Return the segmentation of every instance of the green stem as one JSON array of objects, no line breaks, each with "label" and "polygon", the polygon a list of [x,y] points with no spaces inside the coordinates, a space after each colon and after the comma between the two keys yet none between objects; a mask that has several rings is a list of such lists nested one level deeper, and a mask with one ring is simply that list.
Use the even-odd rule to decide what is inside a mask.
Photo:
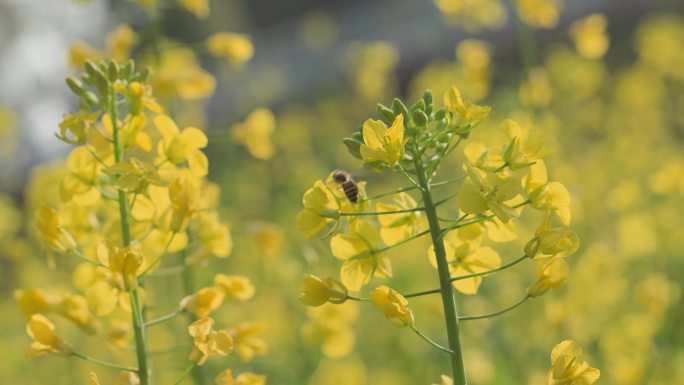
[{"label": "green stem", "polygon": [[477,273],[454,277],[449,280],[452,282],[471,278],[489,275],[509,268],[529,258],[525,254],[519,258],[507,264],[501,266],[497,268]]},{"label": "green stem", "polygon": [[450,350],[440,345],[433,341],[422,333],[413,325],[411,327],[414,332],[420,337],[434,347],[444,352],[451,354],[453,354],[454,353]]},{"label": "green stem", "polygon": [[450,359],[453,373],[453,380],[456,385],[466,385],[467,383],[459,332],[458,315],[452,285],[450,281],[450,274],[444,244],[441,238],[442,230],[439,225],[439,221],[435,206],[434,206],[430,189],[430,185],[421,160],[415,157],[414,161],[425,206],[437,263],[440,286],[440,290],[444,312],[447,332]]},{"label": "green stem", "polygon": [[149,327],[166,321],[172,319],[182,312],[182,309],[177,309],[177,310],[173,312],[153,320],[146,322],[144,326]]},{"label": "green stem", "polygon": [[174,385],[178,385],[182,383],[195,366],[193,362],[186,367],[186,368],[176,382],[174,382]]},{"label": "green stem", "polygon": [[95,363],[115,369],[133,372],[138,372],[137,368],[125,366],[101,360],[75,352],[72,352],[70,355],[81,359]]},{"label": "green stem", "polygon": [[502,314],[514,309],[522,304],[532,297],[527,295],[521,299],[521,300],[510,306],[501,310],[494,312],[486,314],[473,316],[463,316],[459,317],[459,321],[465,321],[482,319],[494,317]]},{"label": "green stem", "polygon": [[[151,385],[148,369],[146,350],[146,343],[144,323],[137,290],[134,288],[130,292],[132,320],[136,347],[138,366],[138,374],[140,379],[141,385]],[[129,247],[131,242],[129,208],[129,203],[126,194],[123,190],[118,190],[118,203],[121,227],[122,243],[125,248]],[[112,87],[110,87],[110,113],[113,135],[113,143],[115,160],[117,164],[122,160],[124,152],[120,145],[118,121],[116,101],[116,93]]]}]

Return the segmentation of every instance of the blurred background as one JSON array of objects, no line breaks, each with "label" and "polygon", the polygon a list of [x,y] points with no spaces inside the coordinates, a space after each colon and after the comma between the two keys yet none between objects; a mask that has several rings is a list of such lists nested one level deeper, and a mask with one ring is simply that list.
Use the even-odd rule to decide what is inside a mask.
[{"label": "blurred background", "polygon": [[[492,115],[472,136],[487,143],[503,140],[498,124],[510,116],[526,127],[542,129],[556,150],[546,161],[552,179],[562,181],[572,193],[573,227],[583,245],[569,260],[573,273],[566,286],[501,317],[463,326],[467,373],[472,384],[543,384],[551,348],[563,339],[575,339],[585,349],[585,359],[603,371],[599,384],[675,384],[684,376],[684,309],[681,289],[684,275],[684,2],[673,0],[549,0],[321,1],[214,0],[205,18],[171,1],[164,1],[156,27],[142,7],[134,1],[0,0],[0,266],[3,278],[0,282],[0,384],[86,384],[91,364],[53,357],[26,358],[22,355],[30,341],[24,330],[25,318],[12,296],[16,289],[72,290],[70,270],[55,267],[35,238],[32,217],[38,203],[54,196],[68,147],[53,137],[64,113],[78,108],[63,79],[78,72],[79,58],[102,55],[116,28],[125,23],[137,36],[129,55],[142,63],[150,60],[150,35],[154,30],[179,47],[170,66],[155,71],[171,78],[215,79],[214,87],[183,96],[171,107],[180,127],[199,126],[209,135],[210,179],[222,189],[220,212],[231,228],[234,246],[230,259],[216,260],[192,274],[197,288],[208,283],[217,272],[249,276],[258,290],[253,302],[223,306],[214,316],[227,324],[245,319],[266,321],[268,354],[243,364],[234,356],[205,365],[207,383],[227,363],[268,375],[268,384],[375,385],[430,384],[449,371],[446,361],[408,330],[389,328],[382,315],[362,303],[307,308],[296,300],[302,273],[336,276],[339,266],[323,240],[305,241],[294,225],[304,191],[338,167],[351,171],[357,180],[367,180],[371,196],[399,186],[398,179],[377,176],[349,154],[341,141],[374,114],[377,101],[389,105],[396,95],[412,102],[430,87],[438,102],[448,86],[457,85],[466,99],[492,106]],[[516,300],[535,277],[531,264],[489,278],[476,297],[459,297],[459,307],[466,313],[490,312]],[[436,280],[424,252],[428,246],[420,241],[390,252],[396,271],[389,284],[410,291],[430,288]],[[211,33],[229,31],[249,35],[255,50],[252,59],[239,66],[206,54],[201,45]],[[441,302],[435,297],[410,302],[426,334],[442,336]],[[112,347],[106,334],[86,337],[72,329],[69,339],[104,357],[131,361],[131,353]],[[169,373],[160,384],[172,383],[188,351],[180,348],[155,357],[155,370]],[[169,347],[184,323],[180,318],[154,331],[152,343]],[[161,301],[172,306],[184,295],[181,287],[171,286]],[[516,257],[527,240],[521,236],[503,259]],[[520,233],[533,231],[535,223],[520,223]],[[453,171],[461,166],[454,161],[443,168]]]}]

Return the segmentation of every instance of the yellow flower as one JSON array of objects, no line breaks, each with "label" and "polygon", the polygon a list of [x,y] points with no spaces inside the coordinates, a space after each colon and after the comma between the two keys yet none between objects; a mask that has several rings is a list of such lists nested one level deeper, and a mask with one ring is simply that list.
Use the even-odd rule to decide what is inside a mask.
[{"label": "yellow flower", "polygon": [[195,213],[198,209],[199,195],[200,193],[199,188],[193,178],[184,176],[177,179],[169,186],[168,192],[172,210],[170,229],[177,232],[183,229],[184,225]]},{"label": "yellow flower", "polygon": [[571,201],[569,193],[565,186],[559,182],[548,182],[545,163],[541,160],[537,160],[535,164],[530,167],[528,176],[524,180],[525,189],[531,202],[531,206],[537,209],[541,210],[554,212],[565,226],[569,226],[571,218],[570,205]]},{"label": "yellow flower", "polygon": [[530,69],[521,83],[518,92],[519,99],[523,105],[535,107],[545,107],[549,105],[553,97],[553,89],[552,89],[548,72],[542,67],[535,67]]},{"label": "yellow flower", "polygon": [[580,241],[578,236],[575,232],[563,227],[559,227],[551,228],[551,217],[547,215],[537,229],[534,238],[525,246],[526,255],[533,259],[540,253],[545,257],[550,257],[557,256],[564,257],[573,254],[579,247]]},{"label": "yellow flower", "polygon": [[439,384],[432,384],[435,385],[453,385],[453,379],[452,379],[448,376],[445,375],[441,375],[441,383]]},{"label": "yellow flower", "polygon": [[121,289],[128,291],[137,287],[137,277],[138,271],[144,260],[143,256],[139,252],[131,250],[128,248],[119,248],[107,242],[101,242],[97,248],[97,256],[99,261],[103,264],[108,267],[112,274],[114,279]]},{"label": "yellow flower", "polygon": [[158,153],[163,159],[167,160],[173,164],[177,164],[187,161],[190,170],[194,176],[201,177],[206,175],[208,171],[208,161],[205,154],[200,149],[205,148],[208,142],[205,134],[200,130],[194,127],[187,127],[181,132],[172,119],[165,115],[157,115],[154,119],[154,123],[161,134],[162,138],[158,146]]},{"label": "yellow flower", "polygon": [[251,155],[258,159],[267,160],[272,158],[275,154],[275,147],[271,138],[276,126],[276,121],[272,112],[265,108],[258,108],[248,115],[244,122],[234,125],[231,129],[232,139],[238,143],[244,144]]},{"label": "yellow flower", "polygon": [[213,330],[214,319],[210,318],[201,318],[188,326],[188,330],[189,334],[193,339],[194,346],[189,356],[189,360],[199,365],[203,365],[210,356],[217,355],[227,356],[233,350],[234,342],[230,334],[226,330],[217,331]]},{"label": "yellow flower", "polygon": [[48,354],[53,354],[63,356],[68,356],[73,352],[72,348],[67,342],[62,340],[55,335],[55,325],[41,314],[35,314],[30,317],[26,327],[27,334],[34,340],[27,351],[27,357],[33,357]]},{"label": "yellow flower", "polygon": [[568,278],[570,273],[568,264],[563,257],[554,257],[549,260],[544,262],[538,262],[537,274],[538,278],[536,282],[527,289],[528,295],[533,298],[543,295],[550,290],[559,288]]},{"label": "yellow flower", "polygon": [[600,378],[600,370],[590,367],[588,363],[582,360],[582,350],[577,343],[571,340],[565,340],[554,347],[551,354],[551,367],[548,372],[546,378],[547,385],[590,385]]},{"label": "yellow flower", "polygon": [[310,238],[319,233],[324,229],[329,222],[339,217],[339,206],[335,197],[328,186],[320,180],[315,182],[313,187],[309,189],[304,193],[303,200],[304,209],[297,215],[297,227],[303,233],[306,238]]},{"label": "yellow flower", "polygon": [[489,114],[491,107],[477,105],[470,102],[463,102],[460,92],[454,85],[444,95],[444,103],[445,107],[450,113],[447,117],[449,129],[456,134],[467,134],[475,127],[481,123]]},{"label": "yellow flower", "polygon": [[209,0],[178,0],[181,6],[190,12],[194,14],[199,18],[204,19],[208,17],[210,9],[209,8]]},{"label": "yellow flower", "polygon": [[22,290],[18,289],[14,291],[14,298],[23,314],[28,317],[37,313],[48,313],[54,311],[59,304],[61,300],[60,296],[48,293],[40,289],[34,289]]},{"label": "yellow flower", "polygon": [[392,275],[391,265],[388,257],[384,253],[373,251],[380,239],[378,229],[370,221],[363,219],[357,219],[349,225],[348,234],[337,234],[331,239],[330,244],[333,255],[344,262],[341,268],[341,281],[350,291],[358,292],[373,276],[387,278]]},{"label": "yellow flower", "polygon": [[233,67],[238,67],[253,57],[254,49],[252,43],[247,35],[225,32],[221,32],[210,35],[206,42],[208,52],[212,55],[218,57],[225,57]]},{"label": "yellow flower", "polygon": [[[136,373],[128,371],[123,371],[117,377],[113,385],[140,385],[140,381],[138,376]],[[90,372],[89,379],[89,385],[100,385],[98,377],[95,372]]]},{"label": "yellow flower", "polygon": [[72,43],[69,47],[68,56],[68,62],[71,67],[77,70],[81,70],[84,66],[85,62],[89,60],[95,62],[97,62],[103,58],[104,54],[102,51],[93,48],[85,42],[81,41],[77,41]]},{"label": "yellow flower", "polygon": [[314,344],[320,344],[323,354],[329,358],[338,359],[346,356],[353,351],[355,343],[355,334],[351,325],[358,319],[359,313],[358,306],[352,302],[344,302],[346,303],[336,305],[330,304],[325,304],[321,306],[308,308],[307,313],[310,318],[310,322],[305,323],[301,329],[302,336],[308,342]]},{"label": "yellow flower", "polygon": [[266,385],[266,377],[262,375],[258,375],[253,373],[248,372],[244,372],[240,374],[234,379],[233,378],[231,369],[226,369],[215,377],[214,381],[215,385]]},{"label": "yellow flower", "polygon": [[[152,87],[148,85],[135,81],[125,84],[118,82],[114,84],[114,89],[127,98],[130,104],[130,114],[136,116],[140,115],[143,111],[143,107],[154,113],[160,114],[163,109],[156,101],[152,95]],[[144,119],[139,126],[143,126],[147,123]]]},{"label": "yellow flower", "polygon": [[163,55],[160,66],[154,69],[154,75],[152,78],[152,84],[155,95],[160,98],[179,98],[185,100],[200,100],[210,97],[214,92],[216,85],[216,80],[211,74],[201,68],[198,62],[196,55],[191,49],[174,46],[164,48]]},{"label": "yellow flower", "polygon": [[76,242],[69,232],[62,228],[60,219],[58,213],[53,209],[43,204],[38,209],[35,216],[36,226],[41,235],[48,245],[52,250],[61,253],[65,253],[74,250],[76,247]]},{"label": "yellow flower", "polygon": [[126,24],[121,24],[113,31],[107,35],[107,51],[112,59],[119,63],[122,63],[129,58],[131,52],[138,40],[137,34]]},{"label": "yellow flower", "polygon": [[328,278],[322,279],[316,276],[309,274],[305,274],[301,284],[299,300],[306,305],[311,306],[319,306],[327,302],[338,304],[345,302],[347,299],[347,289],[342,283],[332,278]]},{"label": "yellow flower", "polygon": [[570,34],[580,55],[585,58],[590,59],[599,59],[604,56],[609,47],[610,41],[609,37],[606,33],[607,20],[603,15],[595,13],[576,21],[570,27]]},{"label": "yellow flower", "polygon": [[543,134],[537,130],[522,130],[520,126],[514,121],[510,119],[506,119],[502,124],[503,129],[510,142],[503,153],[503,159],[511,170],[518,170],[533,165],[535,162],[548,154],[543,147],[545,142]]},{"label": "yellow flower", "polygon": [[[425,222],[421,212],[416,211],[412,212],[378,215],[377,218],[381,225],[380,234],[383,241],[386,245],[392,245],[398,242],[406,239],[422,230],[425,226]],[[417,205],[414,199],[408,194],[401,192],[393,201],[393,203],[376,203],[376,210],[379,212],[396,211],[415,209]]]},{"label": "yellow flower", "polygon": [[[444,246],[451,277],[457,277],[490,270],[501,266],[501,260],[497,252],[493,249],[487,246],[481,247],[481,229],[477,226],[468,226],[468,233],[462,235],[462,229],[449,232],[444,238]],[[470,295],[478,293],[483,277],[474,277],[453,282],[454,287],[461,293]],[[435,267],[437,267],[435,252],[433,247],[429,247],[428,253],[431,264]]]},{"label": "yellow flower", "polygon": [[549,29],[553,28],[558,24],[559,16],[562,6],[561,0],[517,0],[517,9],[520,19],[526,24],[532,27]]},{"label": "yellow flower", "polygon": [[207,287],[199,290],[191,295],[184,297],[180,303],[180,307],[185,311],[193,313],[198,317],[207,317],[212,312],[220,307],[223,303],[225,296],[223,291],[216,287]]},{"label": "yellow flower", "polygon": [[229,226],[221,222],[217,212],[198,212],[193,218],[193,222],[191,226],[192,231],[203,248],[198,251],[197,262],[204,260],[212,255],[221,258],[225,258],[229,256],[232,250],[233,246],[232,238],[230,232]]},{"label": "yellow flower", "polygon": [[234,328],[230,332],[235,342],[235,348],[236,352],[243,362],[249,362],[256,356],[261,356],[267,353],[267,349],[266,342],[257,336],[266,329],[266,323],[249,323],[245,322],[239,324]]},{"label": "yellow flower", "polygon": [[466,183],[462,186],[459,199],[460,203],[460,208],[464,213],[471,214],[479,214],[491,210],[502,222],[507,223],[514,217],[518,215],[516,211],[505,203],[513,198],[517,195],[519,184],[515,179],[491,173],[485,175],[466,161],[466,167],[469,179]]},{"label": "yellow flower", "polygon": [[75,114],[69,113],[64,114],[63,118],[59,125],[60,133],[55,135],[62,141],[71,144],[81,144],[85,143],[87,136],[87,131],[95,122],[100,114],[97,112],[92,112],[81,110]]},{"label": "yellow flower", "polygon": [[231,300],[233,299],[241,301],[245,301],[254,296],[255,288],[247,277],[221,274],[217,274],[214,278],[214,283],[216,287],[222,291],[225,296],[226,300]]},{"label": "yellow flower", "polygon": [[373,303],[386,317],[394,326],[401,327],[406,327],[414,325],[414,317],[412,312],[408,306],[408,302],[402,295],[386,285],[381,285],[369,293],[369,298]]},{"label": "yellow flower", "polygon": [[364,162],[374,162],[379,161],[384,163],[389,166],[393,166],[403,158],[404,152],[404,128],[403,115],[399,114],[395,118],[391,127],[387,128],[382,121],[369,119],[364,122],[362,130],[364,143],[360,147],[361,156]]}]

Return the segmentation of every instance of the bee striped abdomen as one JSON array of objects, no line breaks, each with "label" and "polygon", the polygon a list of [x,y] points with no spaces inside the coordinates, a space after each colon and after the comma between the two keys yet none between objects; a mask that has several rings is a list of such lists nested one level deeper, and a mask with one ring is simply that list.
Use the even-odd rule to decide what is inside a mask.
[{"label": "bee striped abdomen", "polygon": [[359,196],[359,192],[358,188],[356,184],[353,180],[350,179],[340,184],[346,196],[349,200],[349,201],[353,203],[357,203],[358,201]]}]

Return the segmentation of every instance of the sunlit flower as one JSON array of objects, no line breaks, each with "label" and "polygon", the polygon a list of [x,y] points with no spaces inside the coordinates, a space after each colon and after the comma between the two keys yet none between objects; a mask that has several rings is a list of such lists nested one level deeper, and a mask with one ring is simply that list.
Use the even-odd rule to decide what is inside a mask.
[{"label": "sunlit flower", "polygon": [[513,178],[491,173],[485,174],[476,168],[469,163],[465,163],[469,179],[462,187],[459,198],[460,208],[464,213],[471,214],[483,213],[490,210],[504,223],[508,223],[511,218],[517,217],[517,211],[505,203],[514,198],[517,194],[519,187],[519,182]]},{"label": "sunlit flower", "polygon": [[402,295],[386,285],[381,285],[369,293],[369,298],[373,303],[386,317],[392,324],[398,327],[405,327],[412,326],[414,322],[414,317],[412,311],[408,306],[408,302]]},{"label": "sunlit flower", "polygon": [[208,52],[214,56],[219,57],[223,57],[227,59],[229,63],[235,67],[239,67],[253,56],[254,48],[248,36],[246,35],[227,32],[218,32],[208,37],[206,43]]},{"label": "sunlit flower", "polygon": [[234,125],[231,129],[232,138],[238,143],[244,144],[251,155],[258,159],[267,160],[272,158],[275,154],[275,147],[272,141],[272,136],[276,126],[276,121],[272,112],[265,108],[258,108],[248,115],[244,122]]},{"label": "sunlit flower", "polygon": [[457,134],[467,134],[475,127],[481,123],[488,115],[491,109],[489,106],[482,106],[474,104],[470,102],[464,102],[458,89],[453,85],[444,95],[444,106],[450,113],[448,120],[449,130]]},{"label": "sunlit flower", "polygon": [[158,153],[163,159],[167,160],[173,164],[177,164],[187,161],[190,170],[195,176],[200,177],[205,176],[208,171],[208,161],[205,154],[200,150],[207,146],[207,137],[202,131],[194,127],[188,127],[180,131],[173,120],[165,115],[157,115],[154,119],[154,124],[163,137],[158,146]]},{"label": "sunlit flower", "polygon": [[337,258],[344,261],[340,274],[342,283],[351,291],[358,292],[373,276],[386,278],[392,275],[391,265],[388,257],[382,252],[375,251],[380,239],[378,229],[370,221],[363,219],[357,219],[349,225],[348,234],[336,234],[330,241],[330,245],[333,255]]},{"label": "sunlit flower", "polygon": [[319,306],[327,302],[338,304],[345,302],[348,299],[346,287],[340,282],[332,278],[328,278],[322,279],[316,276],[309,274],[305,274],[301,284],[299,300],[306,305],[311,306]]},{"label": "sunlit flower", "polygon": [[502,124],[502,128],[510,141],[503,153],[503,160],[511,170],[518,170],[533,165],[535,162],[548,154],[544,147],[545,142],[543,134],[537,130],[524,130],[514,121],[510,119],[506,119]]},{"label": "sunlit flower", "polygon": [[193,340],[194,345],[189,357],[190,361],[194,362],[198,365],[203,365],[210,356],[217,355],[227,356],[233,350],[234,344],[233,339],[227,331],[223,330],[219,331],[213,330],[214,319],[210,318],[201,318],[188,326],[188,331]]},{"label": "sunlit flower", "polygon": [[600,370],[590,367],[589,364],[582,359],[582,350],[577,343],[571,340],[565,340],[554,347],[551,354],[551,367],[547,373],[546,380],[547,385],[590,385],[600,378]]},{"label": "sunlit flower", "polygon": [[361,156],[364,162],[374,162],[379,161],[384,163],[389,166],[393,166],[403,158],[404,152],[404,128],[403,115],[399,114],[395,118],[391,127],[387,128],[382,121],[369,119],[363,125],[362,131],[364,143],[360,147]]},{"label": "sunlit flower", "polygon": [[304,209],[297,215],[297,227],[303,233],[305,237],[310,238],[319,233],[325,228],[328,223],[332,221],[335,216],[339,217],[339,206],[335,197],[326,184],[319,180],[315,182],[313,187],[309,189],[304,193],[303,200]]},{"label": "sunlit flower", "polygon": [[540,296],[551,290],[559,288],[568,278],[570,273],[569,266],[563,257],[554,257],[550,259],[542,262],[538,262],[537,271],[538,278],[536,282],[527,289],[528,295],[533,298]]}]

